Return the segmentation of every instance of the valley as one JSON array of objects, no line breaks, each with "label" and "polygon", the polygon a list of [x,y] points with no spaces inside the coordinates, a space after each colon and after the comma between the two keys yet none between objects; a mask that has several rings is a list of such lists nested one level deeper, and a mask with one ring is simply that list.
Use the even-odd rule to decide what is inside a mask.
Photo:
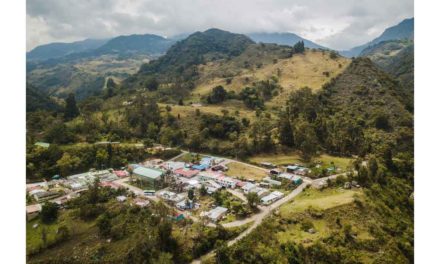
[{"label": "valley", "polygon": [[[53,54],[41,53],[28,62],[27,82],[26,159],[27,209],[27,258],[29,263],[143,263],[230,263],[393,263],[411,263],[413,256],[414,129],[413,124],[413,84],[405,81],[413,77],[413,41],[400,34],[381,42],[373,41],[352,59],[302,39],[288,45],[261,43],[262,39],[212,28],[190,34],[179,40],[146,34],[116,37],[97,47],[85,48],[77,43]],[[395,28],[384,32],[384,36],[394,36]]]}]

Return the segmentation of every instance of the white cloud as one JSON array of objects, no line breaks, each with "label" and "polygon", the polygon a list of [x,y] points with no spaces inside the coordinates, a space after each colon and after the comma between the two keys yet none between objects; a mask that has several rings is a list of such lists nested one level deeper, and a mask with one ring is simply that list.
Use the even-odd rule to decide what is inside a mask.
[{"label": "white cloud", "polygon": [[363,43],[379,35],[385,28],[396,24],[405,18],[413,16],[413,0],[405,0],[287,0],[225,0],[221,1],[207,0],[91,0],[87,1],[65,0],[27,0],[27,49],[53,41],[69,41],[90,38],[99,38],[138,33],[150,33],[170,36],[170,35],[207,29],[213,27],[241,33],[256,32],[293,32],[329,47],[337,49],[346,48]]}]

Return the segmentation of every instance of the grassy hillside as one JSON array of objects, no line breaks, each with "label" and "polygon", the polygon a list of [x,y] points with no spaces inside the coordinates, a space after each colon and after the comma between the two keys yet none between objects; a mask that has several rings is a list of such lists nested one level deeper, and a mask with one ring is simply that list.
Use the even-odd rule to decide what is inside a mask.
[{"label": "grassy hillside", "polygon": [[338,57],[334,59],[330,58],[330,52],[313,50],[308,50],[303,54],[290,55],[291,49],[287,47],[267,44],[256,44],[248,47],[241,55],[229,60],[212,62],[199,66],[200,79],[196,82],[196,87],[192,92],[193,100],[201,99],[200,97],[211,92],[212,88],[218,85],[224,86],[226,90],[240,92],[244,87],[249,86],[258,81],[267,80],[271,78],[276,78],[283,89],[274,100],[277,103],[285,99],[287,94],[296,89],[307,86],[315,90],[321,89],[322,85],[342,72],[349,65],[350,60],[342,57]]},{"label": "grassy hillside", "polygon": [[102,55],[102,56],[79,60],[71,63],[62,63],[49,66],[43,65],[38,65],[27,73],[27,81],[32,84],[40,90],[56,96],[63,97],[72,92],[80,99],[82,99],[95,94],[99,94],[105,86],[105,81],[107,77],[112,77],[113,79],[121,81],[138,70],[142,63],[148,62],[150,57],[146,55],[121,56],[117,55]]}]

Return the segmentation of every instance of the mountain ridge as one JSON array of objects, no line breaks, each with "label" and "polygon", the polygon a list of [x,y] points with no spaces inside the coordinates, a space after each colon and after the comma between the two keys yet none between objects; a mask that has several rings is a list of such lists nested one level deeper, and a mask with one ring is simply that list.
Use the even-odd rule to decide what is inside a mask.
[{"label": "mountain ridge", "polygon": [[371,41],[365,44],[351,48],[352,49],[340,51],[341,55],[348,57],[355,57],[359,55],[362,51],[372,45],[377,44],[383,41],[391,40],[410,39],[414,39],[414,18],[403,19],[399,24],[386,28],[382,34]]},{"label": "mountain ridge", "polygon": [[298,35],[294,33],[286,32],[277,32],[271,33],[259,32],[254,33],[250,33],[246,34],[248,36],[254,41],[258,43],[271,43],[281,45],[287,45],[292,46],[299,41],[303,41],[305,47],[311,48],[324,49],[328,49],[328,48],[313,42]]}]

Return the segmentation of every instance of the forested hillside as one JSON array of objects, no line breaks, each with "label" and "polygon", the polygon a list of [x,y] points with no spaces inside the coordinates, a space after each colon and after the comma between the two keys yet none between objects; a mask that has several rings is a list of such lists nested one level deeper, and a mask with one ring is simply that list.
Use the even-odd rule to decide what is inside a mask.
[{"label": "forested hillside", "polygon": [[[250,162],[258,155],[296,155],[298,163],[310,168],[310,178],[326,177],[329,171],[318,158],[326,154],[346,161],[344,177],[326,181],[328,190],[306,190],[304,194],[276,210],[248,236],[229,248],[225,243],[243,230],[206,227],[191,220],[173,223],[168,217],[169,211],[158,204],[146,210],[129,208],[110,199],[120,194],[104,188],[92,188],[73,203],[61,216],[62,221],[79,225],[73,240],[57,236],[53,248],[33,248],[28,253],[34,263],[80,261],[136,263],[144,259],[146,263],[187,263],[214,249],[215,258],[208,258],[206,262],[227,263],[395,263],[412,263],[413,253],[413,103],[403,82],[411,76],[410,43],[382,42],[364,53],[364,57],[348,59],[333,51],[307,48],[302,40],[291,46],[256,43],[246,36],[216,29],[197,32],[171,46],[165,55],[150,61],[143,57],[118,57],[114,54],[99,57],[113,62],[102,64],[97,60],[32,69],[27,78],[47,94],[33,93],[31,85],[29,95],[32,107],[27,114],[27,150],[26,165],[28,181],[41,181],[57,174],[62,177],[100,167],[118,168],[149,158],[170,158],[180,153],[180,149]],[[66,97],[59,107],[53,107],[47,93],[62,95]],[[157,143],[176,148],[154,154],[150,148]],[[322,210],[305,206],[300,210],[296,204],[301,203],[326,205]],[[354,182],[357,190],[344,190],[344,183]],[[59,90],[55,86],[68,76],[68,81]],[[51,144],[46,148],[34,144],[38,140]],[[76,256],[71,258],[63,253],[72,251]],[[118,49],[119,45],[125,46],[123,41],[108,50]],[[88,87],[82,80],[89,80],[94,86]],[[323,197],[318,201],[307,201],[312,197]],[[115,70],[110,74],[100,74],[110,69]],[[117,143],[101,145],[103,141]]]}]

